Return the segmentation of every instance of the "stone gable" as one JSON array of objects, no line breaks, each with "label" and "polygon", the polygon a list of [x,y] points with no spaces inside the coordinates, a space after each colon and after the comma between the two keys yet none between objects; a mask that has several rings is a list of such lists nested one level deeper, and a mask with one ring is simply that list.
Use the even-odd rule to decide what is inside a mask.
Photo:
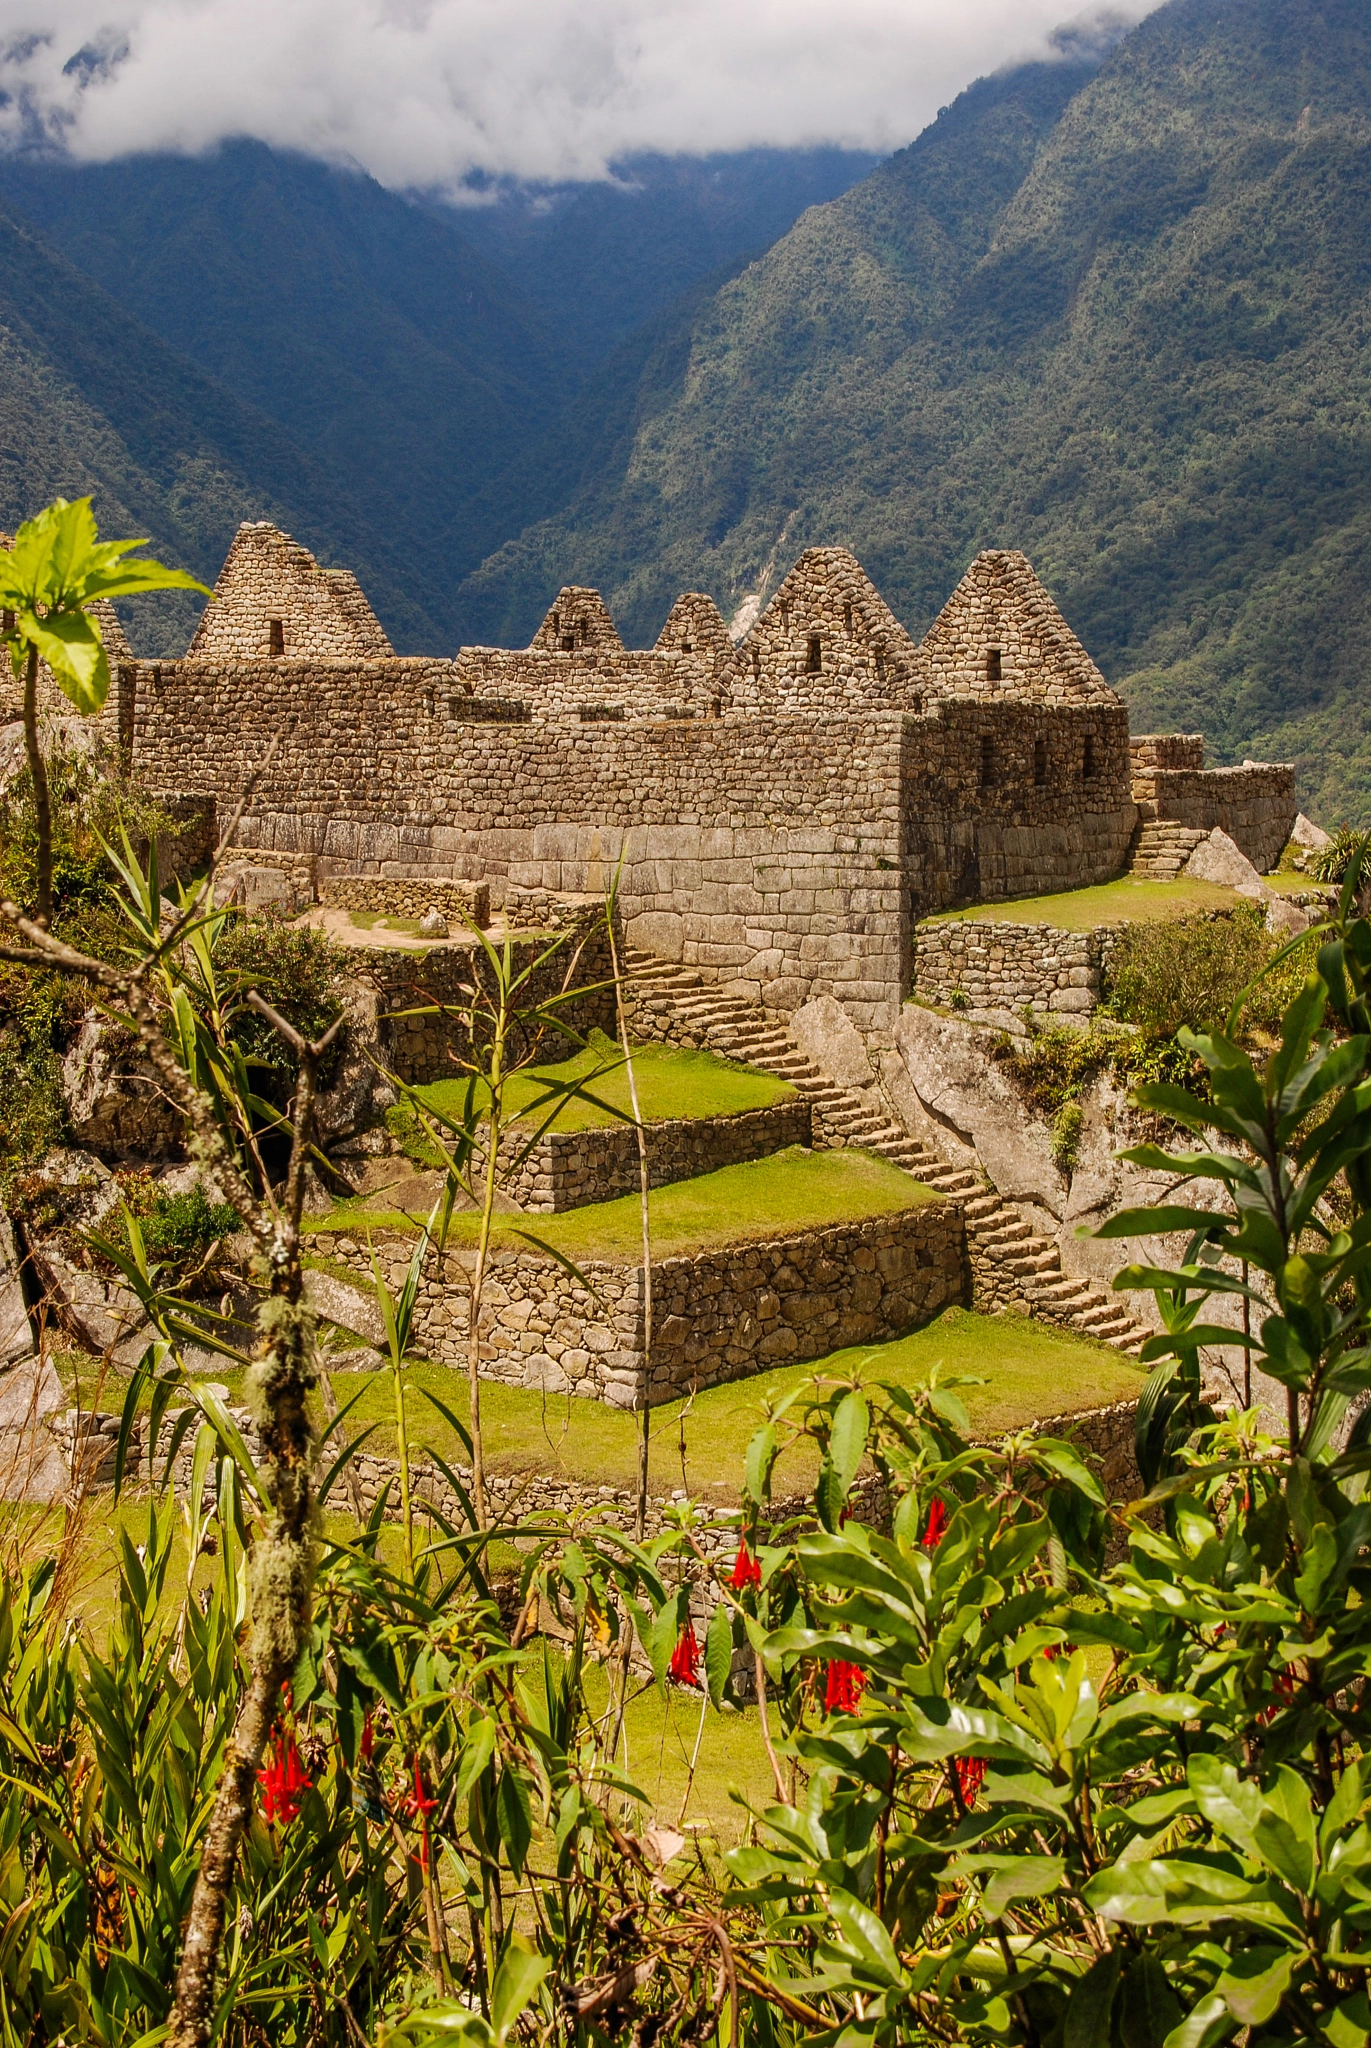
[{"label": "stone gable", "polygon": [[1039,580],[1026,556],[1018,550],[993,550],[978,554],[917,651],[927,688],[940,695],[972,696],[991,702],[1024,698],[1047,703],[1118,702],[1117,698]]},{"label": "stone gable", "polygon": [[268,522],[245,522],[238,529],[215,587],[215,600],[207,605],[188,651],[188,659],[265,658],[343,660],[392,656],[394,650],[351,571],[321,569],[310,551]]},{"label": "stone gable", "polygon": [[655,645],[655,653],[702,657],[711,656],[717,661],[732,656],[732,645],[724,620],[713,599],[702,593],[686,592],[676,600]]},{"label": "stone gable", "polygon": [[588,650],[623,650],[622,640],[599,590],[567,585],[559,593],[530,644],[531,651],[568,654]]},{"label": "stone gable", "polygon": [[921,710],[921,677],[916,646],[854,557],[845,548],[812,548],[802,554],[733,656],[732,692],[738,704],[819,710],[851,705]]}]

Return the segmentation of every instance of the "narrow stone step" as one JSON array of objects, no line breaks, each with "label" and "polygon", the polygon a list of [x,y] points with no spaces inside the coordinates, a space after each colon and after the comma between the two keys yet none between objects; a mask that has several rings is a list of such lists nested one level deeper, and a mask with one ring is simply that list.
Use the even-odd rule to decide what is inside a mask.
[{"label": "narrow stone step", "polygon": [[1017,1276],[1025,1277],[1058,1267],[1059,1259],[1055,1247],[1049,1252],[1040,1252],[1028,1254],[1018,1253],[1002,1262]]},{"label": "narrow stone step", "polygon": [[1083,1303],[1091,1291],[1086,1283],[1064,1277],[1043,1282],[1029,1289],[1034,1298],[1053,1306],[1063,1306],[1069,1303]]},{"label": "narrow stone step", "polygon": [[921,1174],[920,1179],[927,1185],[942,1193],[953,1194],[977,1188],[981,1185],[977,1176],[967,1171],[950,1171],[933,1174]]},{"label": "narrow stone step", "polygon": [[986,1219],[1006,1209],[1002,1198],[996,1193],[985,1195],[976,1202],[969,1204],[966,1211],[968,1221],[980,1221]]}]

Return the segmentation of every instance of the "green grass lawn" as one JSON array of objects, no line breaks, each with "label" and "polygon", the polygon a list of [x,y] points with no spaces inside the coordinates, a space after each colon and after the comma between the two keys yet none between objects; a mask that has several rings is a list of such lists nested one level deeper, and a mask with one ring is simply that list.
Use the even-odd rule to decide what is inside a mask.
[{"label": "green grass lawn", "polygon": [[[679,1490],[729,1503],[738,1497],[747,1443],[764,1418],[764,1405],[813,1380],[888,1380],[907,1386],[925,1384],[935,1364],[943,1375],[973,1374],[986,1383],[962,1392],[975,1431],[992,1435],[1046,1416],[1136,1395],[1146,1370],[1103,1344],[1024,1319],[951,1309],[922,1329],[894,1341],[837,1352],[825,1360],[782,1367],[655,1408],[651,1412],[650,1487],[657,1496]],[[596,1401],[543,1394],[485,1380],[481,1389],[487,1461],[495,1472],[560,1472],[585,1483],[627,1488],[636,1484],[639,1418]],[[459,1454],[457,1437],[423,1395],[428,1388],[465,1423],[469,1418],[465,1375],[451,1367],[417,1362],[407,1367],[411,1433],[447,1458]],[[379,1426],[368,1447],[387,1455],[394,1447],[392,1390],[389,1374],[336,1374],[332,1382],[339,1405],[360,1394],[346,1425],[350,1434],[372,1422]],[[779,1490],[801,1490],[811,1483],[818,1465],[807,1446],[787,1453],[778,1470]]]},{"label": "green grass lawn", "polygon": [[[792,1084],[706,1052],[651,1044],[632,1049],[641,1112],[645,1121],[712,1118],[768,1106],[795,1094]],[[596,1031],[587,1047],[571,1059],[528,1069],[512,1078],[506,1092],[507,1113],[512,1121],[525,1117],[540,1129],[556,1102],[552,1089],[583,1087],[586,1095],[568,1094],[550,1127],[563,1132],[608,1126],[632,1115],[627,1071],[620,1048]],[[466,1082],[445,1079],[418,1089],[421,1100],[459,1119],[465,1114]],[[478,1106],[484,1109],[485,1090],[478,1091]]]},{"label": "green grass lawn", "polygon": [[[884,1159],[854,1148],[818,1152],[794,1146],[759,1161],[736,1165],[652,1191],[649,1202],[654,1258],[673,1257],[727,1244],[767,1239],[835,1223],[898,1211],[942,1199]],[[553,1216],[503,1215],[495,1219],[496,1234],[507,1242],[530,1234],[579,1265],[587,1261],[636,1264],[641,1258],[640,1197],[633,1195]],[[329,1234],[366,1235],[368,1231],[395,1230],[413,1234],[419,1226],[412,1217],[346,1202],[306,1224],[316,1251],[326,1255]],[[475,1243],[480,1219],[463,1213],[452,1220],[450,1241],[459,1244]]]},{"label": "green grass lawn", "polygon": [[1232,889],[1188,878],[1169,882],[1126,876],[1109,883],[1061,893],[992,902],[944,913],[924,922],[975,921],[1049,925],[1060,930],[1085,931],[1110,922],[1167,920],[1219,909],[1230,909],[1244,900]]},{"label": "green grass lawn", "polygon": [[[655,1408],[651,1414],[650,1486],[658,1496],[678,1489],[727,1502],[736,1499],[748,1440],[762,1421],[764,1405],[813,1380],[888,1380],[907,1386],[925,1384],[935,1364],[943,1375],[974,1375],[985,1382],[961,1393],[976,1432],[993,1434],[1057,1414],[1136,1395],[1146,1369],[1101,1343],[1016,1316],[990,1316],[955,1308],[903,1338],[835,1353],[821,1361],[780,1367]],[[602,1403],[482,1381],[482,1411],[489,1467],[495,1472],[560,1472],[585,1483],[627,1488],[636,1484],[638,1418]],[[430,1390],[464,1423],[469,1420],[466,1377],[458,1368],[415,1360],[406,1367],[411,1438],[449,1458],[459,1454],[459,1439],[423,1394]],[[383,1456],[394,1450],[392,1387],[389,1372],[332,1374],[331,1383],[339,1407],[358,1396],[345,1425],[349,1438],[375,1422],[368,1447]],[[818,1467],[802,1446],[787,1454],[779,1469],[782,1490],[802,1490]],[[83,1401],[114,1410],[122,1401],[123,1383],[106,1378],[97,1391],[93,1379],[81,1387]],[[227,1367],[213,1376],[235,1402],[241,1398],[241,1374]],[[78,1362],[71,1353],[64,1378]]]}]

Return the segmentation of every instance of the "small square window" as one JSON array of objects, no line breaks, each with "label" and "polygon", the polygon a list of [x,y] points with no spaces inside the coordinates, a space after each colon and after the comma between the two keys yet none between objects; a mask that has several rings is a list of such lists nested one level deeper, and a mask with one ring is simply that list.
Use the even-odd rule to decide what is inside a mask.
[{"label": "small square window", "polygon": [[269,657],[282,657],[285,651],[284,644],[284,625],[282,619],[270,619],[268,623],[269,631]]},{"label": "small square window", "polygon": [[993,647],[987,651],[985,673],[987,681],[999,683],[1002,679],[1002,669],[1001,648]]}]

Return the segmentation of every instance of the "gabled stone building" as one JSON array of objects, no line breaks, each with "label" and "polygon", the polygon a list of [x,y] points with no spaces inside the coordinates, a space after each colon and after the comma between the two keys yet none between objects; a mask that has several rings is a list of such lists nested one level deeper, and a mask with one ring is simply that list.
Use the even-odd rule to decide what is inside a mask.
[{"label": "gabled stone building", "polygon": [[[874,1041],[889,1037],[910,984],[914,921],[942,907],[1103,882],[1124,868],[1140,831],[1126,712],[1020,552],[978,555],[923,641],[916,644],[847,549],[807,550],[736,646],[711,598],[691,592],[677,600],[653,649],[627,650],[598,591],[564,587],[526,650],[465,647],[453,658],[397,658],[353,577],[321,567],[290,537],[262,524],[241,527],[187,656],[175,664],[122,661],[108,717],[139,775],[167,795],[213,797],[226,814],[278,739],[239,828],[239,843],[307,866],[320,885],[337,876],[485,883],[497,908],[508,885],[564,892],[600,891],[621,863],[620,900],[629,938],[788,1014],[815,995],[832,995]],[[1283,766],[1211,771],[1154,747],[1139,754],[1152,827],[1183,783],[1188,831],[1221,823],[1261,867],[1276,861],[1295,814],[1292,772]]]}]

